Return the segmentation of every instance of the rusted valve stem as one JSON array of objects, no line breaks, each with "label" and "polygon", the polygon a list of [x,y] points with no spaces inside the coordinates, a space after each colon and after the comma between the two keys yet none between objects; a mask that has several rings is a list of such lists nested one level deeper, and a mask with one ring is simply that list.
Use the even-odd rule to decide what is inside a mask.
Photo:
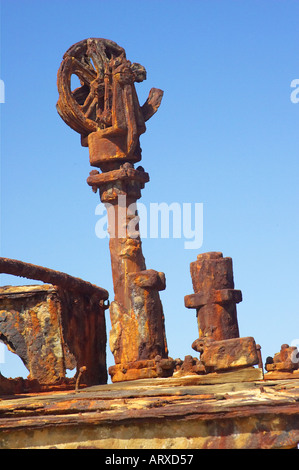
[{"label": "rusted valve stem", "polygon": [[79,373],[77,378],[75,387],[75,391],[78,392],[79,388],[79,385],[80,379],[82,375],[86,370],[87,369],[86,366],[82,366],[79,370]]}]

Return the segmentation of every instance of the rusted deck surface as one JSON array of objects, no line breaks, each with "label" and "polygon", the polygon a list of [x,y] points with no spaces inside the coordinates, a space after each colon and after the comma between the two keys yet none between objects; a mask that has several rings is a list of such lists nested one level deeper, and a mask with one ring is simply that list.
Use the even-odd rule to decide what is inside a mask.
[{"label": "rusted deck surface", "polygon": [[254,372],[251,381],[242,381],[246,378],[234,373],[225,373],[228,383],[221,383],[223,376],[211,374],[211,378],[192,376],[177,378],[151,379],[89,387],[76,392],[70,391],[7,397],[0,400],[0,448],[63,448],[146,449],[189,449],[212,448],[217,449],[260,448],[296,448],[299,441],[299,379],[285,380],[254,380],[258,375]]}]

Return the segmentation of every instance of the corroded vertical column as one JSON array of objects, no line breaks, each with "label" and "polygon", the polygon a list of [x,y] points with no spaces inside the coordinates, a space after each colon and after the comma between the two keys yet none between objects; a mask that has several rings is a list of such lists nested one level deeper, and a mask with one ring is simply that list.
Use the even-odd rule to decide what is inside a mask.
[{"label": "corroded vertical column", "polygon": [[171,369],[171,361],[165,361],[168,355],[165,331],[163,310],[158,291],[165,289],[165,277],[163,273],[152,270],[147,270],[142,250],[142,245],[140,237],[136,202],[141,196],[141,189],[149,179],[148,174],[141,170],[134,170],[132,163],[124,163],[120,169],[102,173],[93,170],[87,181],[90,186],[99,188],[101,200],[106,206],[108,217],[108,229],[110,236],[109,244],[115,297],[110,306],[110,312],[112,328],[110,335],[110,347],[115,359],[115,365],[109,368],[113,381],[168,375]]},{"label": "corroded vertical column", "polygon": [[242,296],[241,291],[234,289],[234,284],[232,263],[232,259],[228,257],[223,257],[222,253],[216,252],[211,252],[198,255],[196,261],[190,264],[190,269],[194,293],[185,297],[185,304],[187,308],[196,308],[199,338],[211,338],[215,340],[221,340],[239,337],[239,331],[237,317],[236,304],[242,300]]},{"label": "corroded vertical column", "polygon": [[[149,96],[143,107],[139,105],[134,83],[143,81],[146,77],[146,72],[143,66],[126,60],[125,50],[110,40],[92,38],[76,44],[67,51],[58,73],[59,98],[57,108],[60,115],[71,127],[81,134],[82,145],[89,147],[90,165],[102,171],[92,170],[87,181],[96,193],[99,188],[101,201],[106,205],[108,217],[109,242],[115,298],[110,307],[112,330],[110,334],[110,345],[115,361],[115,366],[110,367],[109,372],[113,381],[129,380],[147,377],[168,376],[172,374],[174,363],[168,357],[163,310],[158,291],[165,289],[165,274],[152,270],[147,270],[141,247],[141,242],[137,220],[136,202],[141,196],[141,190],[149,179],[148,174],[140,167],[134,169],[134,163],[141,161],[140,135],[146,131],[145,123],[159,108],[163,92],[154,88],[150,90]],[[70,78],[73,73],[81,80],[82,86],[72,92],[70,88]]]},{"label": "corroded vertical column", "polygon": [[211,372],[252,366],[259,363],[257,348],[253,337],[240,337],[237,316],[236,304],[242,300],[242,294],[240,290],[234,290],[232,259],[228,257],[224,258],[221,252],[211,252],[198,255],[197,260],[190,264],[190,269],[194,293],[185,297],[185,307],[196,309],[199,338],[193,342],[192,347],[201,354],[201,362],[207,372]]}]

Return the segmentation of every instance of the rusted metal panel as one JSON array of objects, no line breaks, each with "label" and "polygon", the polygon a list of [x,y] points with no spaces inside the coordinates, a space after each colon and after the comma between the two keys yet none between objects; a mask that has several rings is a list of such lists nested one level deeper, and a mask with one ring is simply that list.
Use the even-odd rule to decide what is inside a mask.
[{"label": "rusted metal panel", "polygon": [[45,387],[60,383],[62,388],[69,386],[71,381],[66,379],[66,369],[77,368],[76,376],[81,368],[85,366],[84,381],[86,385],[106,383],[107,379],[106,358],[106,330],[104,301],[109,297],[106,290],[72,276],[43,267],[5,258],[0,258],[0,271],[23,277],[55,282],[55,286],[51,285],[8,287],[0,288],[0,337],[8,347],[20,357],[30,372],[27,380],[8,381],[3,377],[0,382],[0,393],[10,393],[16,391],[40,390]]},{"label": "rusted metal panel", "polygon": [[45,448],[53,446],[60,448],[75,448],[92,446],[96,448],[113,449],[131,448],[168,449],[239,449],[296,448],[299,437],[299,381],[290,381],[231,383],[215,385],[187,386],[191,379],[186,377],[179,379],[165,379],[143,380],[86,388],[77,393],[68,392],[56,394],[38,395],[4,400],[0,401],[0,448]]},{"label": "rusted metal panel", "polygon": [[106,383],[107,379],[106,350],[107,337],[106,334],[105,307],[101,301],[97,298],[86,296],[79,293],[73,293],[59,287],[57,288],[61,306],[61,319],[63,335],[70,351],[76,359],[77,375],[81,367],[86,367],[83,377],[84,383],[87,385]]},{"label": "rusted metal panel", "polygon": [[41,383],[53,383],[65,377],[66,368],[73,369],[76,365],[75,359],[63,341],[59,300],[56,289],[50,285],[36,286],[6,287],[0,288],[0,337],[9,348],[20,357],[29,371],[28,379],[35,379]]}]

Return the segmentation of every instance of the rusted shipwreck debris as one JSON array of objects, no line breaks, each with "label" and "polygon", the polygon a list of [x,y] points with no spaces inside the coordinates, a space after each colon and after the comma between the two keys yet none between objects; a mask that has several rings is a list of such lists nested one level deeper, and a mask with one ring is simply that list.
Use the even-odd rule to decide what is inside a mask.
[{"label": "rusted shipwreck debris", "polygon": [[271,381],[244,381],[242,370],[239,374],[239,382],[236,378],[236,372],[227,372],[221,377],[210,374],[201,377],[197,375],[178,378],[158,378],[124,382],[84,388],[77,393],[70,391],[56,393],[38,394],[16,397],[8,397],[0,402],[0,448],[36,448],[81,449],[87,448],[112,449],[163,449],[163,454],[167,453],[167,449],[184,449],[184,453],[193,455],[196,461],[195,449],[257,449],[296,448],[299,441],[299,426],[298,413],[299,385],[297,380]]},{"label": "rusted shipwreck debris", "polygon": [[232,259],[224,256],[219,252],[211,252],[198,255],[197,260],[191,263],[190,268],[193,286],[195,294],[185,296],[185,306],[192,309],[196,309],[199,337],[192,344],[193,349],[201,354],[200,361],[202,366],[201,371],[204,373],[257,365],[261,365],[257,346],[253,337],[240,338],[237,316],[236,304],[242,300],[242,292],[234,288],[234,283],[232,263]]},{"label": "rusted shipwreck debris", "polygon": [[270,380],[272,379],[295,378],[299,378],[299,353],[297,347],[293,346],[289,346],[288,344],[283,344],[279,352],[274,355],[274,357],[267,357],[265,367],[267,373],[265,377]]},{"label": "rusted shipwreck debris", "polygon": [[20,357],[29,371],[28,380],[8,381],[0,377],[0,390],[8,392],[16,391],[37,390],[55,385],[65,386],[72,381],[66,379],[66,369],[72,369],[77,368],[77,374],[81,367],[85,366],[84,383],[88,385],[106,383],[107,379],[106,364],[106,347],[105,302],[108,298],[108,291],[82,280],[60,272],[12,259],[0,258],[0,272],[45,282],[49,284],[22,286],[16,287],[8,286],[0,288],[0,339],[14,352]]},{"label": "rusted shipwreck debris", "polygon": [[[146,130],[145,124],[159,108],[163,94],[161,90],[153,88],[144,104],[140,106],[134,85],[147,77],[143,66],[127,60],[124,49],[111,40],[91,38],[74,44],[65,54],[58,72],[57,82],[59,94],[57,109],[63,120],[81,136],[81,145],[89,148],[90,165],[94,168],[87,179],[88,184],[106,206],[110,238],[109,242],[115,299],[110,304],[111,329],[109,343],[116,364],[108,368],[113,384],[107,384],[105,311],[108,307],[108,292],[104,289],[67,274],[15,260],[0,257],[0,272],[40,281],[45,284],[15,287],[7,286],[0,288],[0,339],[14,352],[20,356],[29,371],[28,379],[7,379],[0,374],[0,395],[7,399],[0,399],[0,448],[145,448],[263,448],[296,447],[299,440],[298,408],[299,384],[299,376],[299,356],[297,348],[282,344],[280,352],[266,359],[266,374],[263,375],[261,348],[251,336],[240,337],[236,306],[242,299],[242,293],[234,287],[232,259],[219,252],[201,253],[190,266],[194,293],[185,296],[185,307],[196,311],[198,334],[192,345],[199,357],[188,355],[182,360],[169,357],[165,330],[163,309],[159,293],[166,288],[165,273],[147,268],[142,251],[136,204],[149,177],[141,166],[134,167],[141,159],[140,137]],[[81,87],[71,90],[71,79],[74,74],[80,79]],[[76,368],[76,377],[66,379],[66,369]],[[24,393],[11,399],[7,395]]]},{"label": "rusted shipwreck debris", "polygon": [[[113,41],[99,38],[90,38],[72,45],[64,55],[57,76],[59,98],[57,104],[58,113],[71,128],[80,134],[82,146],[88,147],[90,165],[94,167],[87,179],[88,184],[106,206],[108,218],[109,243],[115,299],[110,304],[111,329],[109,343],[116,364],[108,369],[113,382],[131,381],[136,379],[180,377],[191,374],[201,376],[247,369],[249,377],[257,379],[263,376],[261,349],[252,336],[240,337],[236,306],[242,299],[242,293],[234,287],[232,259],[219,252],[200,253],[190,267],[194,293],[185,297],[185,308],[196,310],[198,336],[191,346],[200,357],[185,356],[184,360],[169,357],[165,330],[163,309],[159,293],[166,288],[165,273],[147,268],[143,254],[138,221],[137,202],[149,176],[140,165],[134,168],[141,159],[140,137],[146,130],[146,122],[158,111],[163,95],[163,90],[152,88],[145,103],[141,107],[134,84],[146,79],[146,69],[141,65],[127,60],[125,50]],[[106,290],[63,273],[15,260],[0,258],[1,272],[43,281],[43,286],[2,287],[0,291],[0,338],[19,355],[29,370],[29,378],[23,388],[43,385],[66,384],[66,369],[77,368],[77,380],[83,378],[85,385],[106,383],[106,328],[104,315],[108,294]],[[298,367],[291,362],[297,350],[284,346],[279,354],[267,359],[266,370],[268,374],[279,373],[296,374]],[[80,86],[72,91],[71,79],[74,74],[80,79]],[[4,378],[0,376],[2,383],[4,391]]]},{"label": "rusted shipwreck debris", "polygon": [[[115,366],[110,367],[109,372],[114,382],[139,378],[171,376],[178,363],[168,357],[163,310],[158,291],[165,289],[165,273],[147,269],[142,252],[137,215],[136,202],[141,196],[141,190],[149,180],[149,176],[141,166],[134,168],[134,164],[141,160],[140,135],[146,131],[145,123],[159,108],[163,93],[160,89],[152,89],[143,107],[139,105],[134,83],[145,80],[146,74],[143,66],[128,61],[124,50],[112,41],[92,38],[77,43],[66,52],[58,73],[59,99],[57,105],[58,112],[67,124],[80,134],[82,145],[89,147],[90,164],[102,171],[92,170],[87,182],[96,193],[99,188],[100,198],[107,208],[110,239],[110,248],[115,297],[110,307],[112,330],[110,334],[110,346],[115,359]],[[201,268],[193,276],[193,282],[196,287],[196,295],[190,297],[188,306],[201,308],[200,320],[206,330],[217,329],[212,334],[201,338],[202,365],[206,360],[205,371],[252,365],[259,363],[254,338],[239,338],[235,305],[239,300],[240,292],[232,288],[230,279],[221,287],[206,285],[213,274],[214,257],[218,266],[224,265],[225,274],[229,279],[232,275],[227,266],[227,258],[208,255],[201,255],[213,258],[210,263],[203,263]],[[225,340],[232,338],[238,339],[223,344],[227,351],[220,360],[219,352],[223,346],[219,344],[218,357],[215,352],[216,343],[211,344],[212,339]],[[78,75],[82,85],[71,93],[71,74]],[[233,357],[224,364],[224,356],[229,357],[229,351],[234,351]],[[217,364],[209,364],[208,355],[216,360]],[[206,298],[215,295],[214,299]]]},{"label": "rusted shipwreck debris", "polygon": [[[172,375],[174,363],[168,356],[163,310],[158,291],[165,289],[165,277],[163,273],[151,269],[147,269],[142,251],[138,222],[130,229],[130,225],[137,216],[136,202],[141,196],[141,190],[149,180],[149,176],[141,166],[134,168],[134,164],[141,160],[140,135],[146,131],[145,123],[158,109],[164,92],[158,89],[152,89],[146,102],[140,107],[134,83],[143,81],[146,77],[146,71],[142,65],[128,61],[124,49],[109,40],[92,38],[80,42],[71,47],[65,54],[58,73],[59,99],[57,105],[58,112],[68,125],[81,134],[82,145],[89,147],[90,164],[103,172],[92,170],[87,181],[95,192],[99,189],[101,201],[106,205],[109,225],[111,262],[115,297],[110,307],[112,330],[110,334],[110,345],[115,361],[115,366],[110,367],[109,372],[114,382],[118,381]],[[70,94],[70,80],[73,73],[81,80],[81,86]]]}]

